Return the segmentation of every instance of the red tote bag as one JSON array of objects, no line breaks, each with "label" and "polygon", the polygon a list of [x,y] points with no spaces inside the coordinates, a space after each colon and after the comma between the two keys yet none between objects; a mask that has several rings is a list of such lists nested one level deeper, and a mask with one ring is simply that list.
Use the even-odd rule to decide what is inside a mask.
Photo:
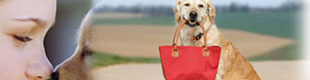
[{"label": "red tote bag", "polygon": [[[220,58],[221,50],[221,48],[217,46],[212,46],[204,47],[207,46],[206,32],[204,31],[203,31],[204,41],[204,45],[206,45],[202,47],[186,46],[177,46],[179,33],[183,26],[186,21],[183,21],[178,27],[177,31],[176,31],[174,36],[173,45],[171,46],[160,46],[159,48],[160,52],[161,62],[165,79],[168,80],[214,80],[216,76],[217,71]],[[201,29],[205,30],[203,26],[203,25],[200,24]]]}]

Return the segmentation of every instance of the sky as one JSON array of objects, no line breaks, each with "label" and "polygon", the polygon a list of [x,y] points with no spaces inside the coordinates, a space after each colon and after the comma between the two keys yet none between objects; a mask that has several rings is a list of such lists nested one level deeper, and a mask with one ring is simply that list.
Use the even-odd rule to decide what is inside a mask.
[{"label": "sky", "polygon": [[[94,1],[97,7],[98,6],[106,5],[113,6],[117,6],[121,5],[130,6],[139,4],[142,5],[164,5],[171,6],[175,5],[175,4],[177,0],[94,0]],[[278,7],[283,3],[287,1],[299,1],[297,0],[212,0],[212,3],[215,5],[221,6],[222,5],[228,5],[232,2],[234,2],[242,4],[247,4],[251,7],[260,7],[264,8],[271,7]]]}]

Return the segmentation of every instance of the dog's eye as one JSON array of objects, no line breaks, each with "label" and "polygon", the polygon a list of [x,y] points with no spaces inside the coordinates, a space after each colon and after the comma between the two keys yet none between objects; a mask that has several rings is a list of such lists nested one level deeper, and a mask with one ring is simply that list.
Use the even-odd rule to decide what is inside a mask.
[{"label": "dog's eye", "polygon": [[187,7],[191,5],[189,3],[185,3],[187,4],[184,4],[184,6],[188,6]]},{"label": "dog's eye", "polygon": [[14,38],[19,41],[24,42],[28,42],[33,40],[29,37],[27,36],[21,36],[13,35]]},{"label": "dog's eye", "polygon": [[83,52],[82,56],[89,56],[93,54],[94,53],[90,50],[88,49],[90,48],[85,47],[82,52]]},{"label": "dog's eye", "polygon": [[204,5],[201,4],[197,6],[200,8],[204,8]]}]

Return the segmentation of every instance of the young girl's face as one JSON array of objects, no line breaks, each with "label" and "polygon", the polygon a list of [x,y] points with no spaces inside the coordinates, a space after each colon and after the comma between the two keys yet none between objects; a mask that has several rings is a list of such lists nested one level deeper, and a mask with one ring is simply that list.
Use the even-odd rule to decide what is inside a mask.
[{"label": "young girl's face", "polygon": [[0,80],[35,80],[48,79],[52,71],[52,68],[46,56],[43,44],[44,37],[54,21],[56,9],[56,0],[0,0]]}]

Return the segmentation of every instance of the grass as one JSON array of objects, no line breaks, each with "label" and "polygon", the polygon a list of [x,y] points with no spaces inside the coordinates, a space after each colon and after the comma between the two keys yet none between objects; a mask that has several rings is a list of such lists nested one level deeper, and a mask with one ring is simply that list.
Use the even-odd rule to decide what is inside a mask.
[{"label": "grass", "polygon": [[278,60],[302,60],[301,56],[302,57],[301,51],[298,49],[300,49],[300,45],[296,44],[292,44],[294,45],[290,45],[285,47],[270,51],[271,52],[264,53],[264,54],[253,57],[248,58],[248,60],[253,61],[263,61]]},{"label": "grass", "polygon": [[249,58],[250,61],[259,61],[278,60],[300,60],[302,55],[300,49],[300,44],[301,44],[297,33],[300,27],[298,27],[298,22],[299,22],[297,17],[298,13],[258,13],[254,14],[244,13],[230,13],[228,14],[219,14],[216,19],[216,23],[219,28],[232,29],[242,30],[256,33],[268,35],[285,38],[292,39],[296,41],[296,44],[294,44],[265,53],[264,54]]},{"label": "grass", "polygon": [[131,57],[133,58],[127,57],[123,57],[116,55],[111,54],[102,52],[95,52],[93,55],[93,65],[94,67],[105,66],[113,65],[117,64],[132,63],[160,63],[160,59],[158,58],[137,58]]},{"label": "grass", "polygon": [[297,18],[298,13],[292,13],[286,12],[288,13],[257,13],[253,14],[247,13],[235,13],[219,14],[216,18],[216,23],[219,28],[232,29],[244,30],[247,31],[257,33],[268,35],[277,36],[277,37],[288,38],[296,40],[298,40],[297,33],[300,27],[298,27],[298,22],[299,22]]}]

